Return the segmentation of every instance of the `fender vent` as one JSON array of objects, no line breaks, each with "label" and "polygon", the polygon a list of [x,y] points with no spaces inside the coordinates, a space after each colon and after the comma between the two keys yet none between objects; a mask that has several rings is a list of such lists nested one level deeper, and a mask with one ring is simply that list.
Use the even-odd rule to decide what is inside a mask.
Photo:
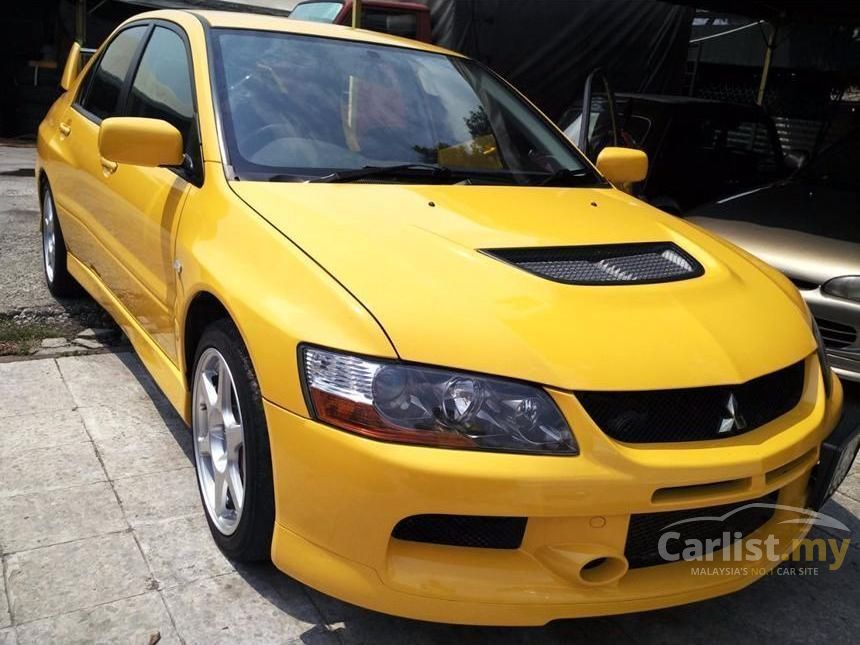
[{"label": "fender vent", "polygon": [[701,276],[705,269],[692,257],[672,242],[650,242],[566,247],[517,248],[482,250],[486,254],[529,272],[551,280],[568,284],[583,285],[595,284],[604,285],[656,283],[682,280]]}]

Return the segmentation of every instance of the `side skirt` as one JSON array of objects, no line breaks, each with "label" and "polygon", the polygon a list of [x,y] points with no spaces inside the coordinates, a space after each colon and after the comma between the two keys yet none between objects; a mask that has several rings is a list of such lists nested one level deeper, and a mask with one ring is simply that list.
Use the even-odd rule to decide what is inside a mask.
[{"label": "side skirt", "polygon": [[182,373],[145,331],[137,321],[93,271],[88,268],[69,252],[67,258],[69,271],[83,287],[114,319],[130,340],[136,352],[159,387],[186,423],[190,425],[190,396]]}]

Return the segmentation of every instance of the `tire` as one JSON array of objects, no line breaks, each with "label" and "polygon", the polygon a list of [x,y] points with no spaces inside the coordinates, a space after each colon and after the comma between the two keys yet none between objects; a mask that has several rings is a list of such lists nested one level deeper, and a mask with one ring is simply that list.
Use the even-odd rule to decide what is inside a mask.
[{"label": "tire", "polygon": [[67,269],[67,251],[55,205],[50,187],[46,184],[41,194],[41,213],[40,230],[42,241],[43,269],[48,289],[55,298],[67,298],[76,297],[83,294],[83,290]]},{"label": "tire", "polygon": [[[231,559],[244,562],[269,560],[275,517],[273,480],[268,432],[259,385],[247,350],[235,325],[227,318],[215,321],[205,328],[196,350],[191,388],[192,404],[192,437],[194,460],[200,497],[213,538],[221,550]],[[223,388],[228,376],[232,383],[228,396]]]}]

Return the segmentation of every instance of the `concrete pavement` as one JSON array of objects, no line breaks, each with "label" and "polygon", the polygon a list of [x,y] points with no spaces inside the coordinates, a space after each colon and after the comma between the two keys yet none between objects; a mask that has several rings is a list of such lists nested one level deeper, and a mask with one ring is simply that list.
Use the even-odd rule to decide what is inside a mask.
[{"label": "concrete pavement", "polygon": [[[771,576],[738,594],[664,611],[608,618],[562,621],[537,629],[473,628],[431,624],[385,616],[343,603],[302,586],[268,565],[234,566],[221,555],[209,536],[195,485],[188,432],[132,353],[103,354],[0,363],[0,552],[4,569],[0,582],[0,645],[85,642],[162,643],[481,643],[485,642],[542,643],[665,643],[856,642],[860,596],[860,543],[856,539],[841,570],[814,576]],[[860,475],[855,472],[826,510],[857,531],[860,508]]]}]

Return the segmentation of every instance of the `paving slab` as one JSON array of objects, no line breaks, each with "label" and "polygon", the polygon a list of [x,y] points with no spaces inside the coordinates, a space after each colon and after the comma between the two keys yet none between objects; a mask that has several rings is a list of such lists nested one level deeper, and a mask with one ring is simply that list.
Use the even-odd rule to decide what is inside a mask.
[{"label": "paving slab", "polygon": [[101,604],[141,594],[152,588],[153,582],[133,536],[130,532],[123,532],[25,551],[6,556],[7,581],[12,615],[19,624]]},{"label": "paving slab", "polygon": [[153,574],[161,589],[173,587],[177,585],[234,571],[234,567],[218,548],[212,539],[208,525],[201,511],[191,516],[143,524],[136,527],[135,531],[143,553],[149,564]]},{"label": "paving slab", "polygon": [[0,645],[17,645],[16,633],[14,628],[10,628],[0,629]]},{"label": "paving slab", "polygon": [[98,406],[90,407],[79,407],[77,411],[90,437],[96,442],[101,443],[117,440],[130,442],[140,438],[156,436],[162,441],[170,435],[179,436],[190,434],[187,427],[178,416],[165,418],[154,404],[148,405],[140,404],[134,408]]},{"label": "paving slab", "polygon": [[[254,577],[245,577],[235,572],[190,583],[165,590],[163,596],[180,634],[186,643],[206,645],[243,643],[289,643],[309,632],[317,632],[321,618],[298,584],[294,582],[294,594],[286,599],[265,581]],[[337,642],[333,635],[330,643]]]},{"label": "paving slab", "polygon": [[[82,407],[104,406],[114,409],[135,411],[141,408],[145,410],[159,409],[168,414],[172,411],[169,405],[139,361],[131,353],[105,353],[89,356],[75,356],[59,358],[55,361],[77,406]],[[107,382],[111,387],[104,387]]]},{"label": "paving slab", "polygon": [[159,474],[165,471],[188,467],[190,463],[186,449],[190,449],[190,438],[185,438],[186,446],[181,445],[171,437],[156,437],[149,435],[142,435],[136,438],[94,441],[109,478],[113,479],[146,474]]},{"label": "paving slab", "polygon": [[4,518],[0,525],[0,543],[5,553],[26,550],[124,530],[127,524],[113,490],[107,481],[98,483],[14,496],[0,499],[0,517]]},{"label": "paving slab", "polygon": [[203,512],[197,488],[195,470],[187,466],[176,470],[130,477],[115,480],[113,484],[129,522],[134,527],[144,524],[170,519],[192,516],[200,516]]},{"label": "paving slab", "polygon": [[39,448],[2,455],[3,466],[0,470],[0,498],[99,482],[105,479],[104,471],[97,457],[92,444],[88,442],[81,442],[46,448]]},{"label": "paving slab", "polygon": [[31,414],[45,411],[70,410],[74,408],[75,404],[64,383],[56,364],[53,360],[35,360],[0,363],[0,418]]},{"label": "paving slab", "polygon": [[51,448],[67,444],[90,441],[81,417],[76,411],[69,409],[46,412],[21,414],[3,418],[3,430],[0,434],[0,455],[9,454],[35,448]]},{"label": "paving slab", "polygon": [[852,499],[857,502],[860,502],[860,473],[856,472],[858,467],[855,464],[854,469],[855,471],[846,478],[839,489],[839,493]]},{"label": "paving slab", "polygon": [[62,643],[66,645],[105,644],[126,643],[140,645],[148,645],[154,636],[159,636],[158,645],[174,645],[180,642],[159,593],[149,592],[129,598],[28,623],[18,626],[18,645],[42,645],[48,643]]}]

